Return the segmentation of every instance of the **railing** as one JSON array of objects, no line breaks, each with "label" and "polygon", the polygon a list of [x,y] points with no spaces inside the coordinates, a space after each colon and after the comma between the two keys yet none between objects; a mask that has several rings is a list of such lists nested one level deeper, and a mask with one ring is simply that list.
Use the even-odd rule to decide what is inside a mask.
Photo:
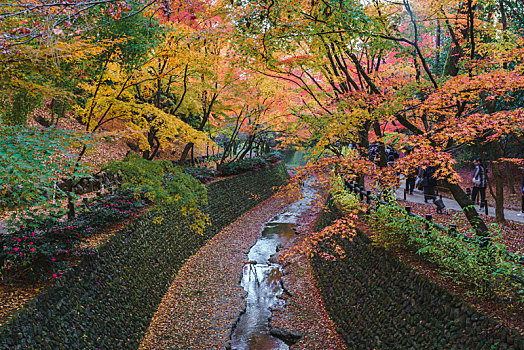
[{"label": "railing", "polygon": [[[425,224],[425,230],[428,231],[432,227],[444,232],[453,237],[461,237],[464,241],[478,245],[482,247],[487,247],[490,243],[489,238],[482,240],[463,234],[458,233],[456,225],[451,225],[447,227],[434,222],[431,214],[426,214],[425,217],[412,213],[410,206],[405,206],[406,215],[416,218]],[[345,186],[349,191],[358,195],[361,201],[367,203],[369,208],[376,210],[377,205],[391,205],[391,203],[382,199],[380,195],[376,196],[371,193],[371,191],[360,188],[356,183],[345,181]],[[524,257],[518,255],[503,249],[502,253],[506,255],[510,260],[520,264],[524,264]],[[512,275],[510,276],[524,285],[524,279],[522,276]],[[372,202],[376,202],[373,207]]]}]

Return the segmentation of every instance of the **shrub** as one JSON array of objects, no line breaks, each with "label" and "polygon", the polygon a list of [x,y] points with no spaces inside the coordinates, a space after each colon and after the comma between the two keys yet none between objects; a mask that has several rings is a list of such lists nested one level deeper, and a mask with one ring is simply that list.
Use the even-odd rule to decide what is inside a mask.
[{"label": "shrub", "polygon": [[195,178],[201,182],[202,183],[206,183],[216,178],[216,171],[207,168],[195,167],[183,167],[183,172]]},{"label": "shrub", "polygon": [[451,276],[459,283],[472,283],[475,287],[471,292],[484,295],[492,295],[494,291],[499,294],[512,293],[516,294],[520,288],[512,278],[512,274],[524,275],[521,265],[509,260],[504,252],[507,248],[493,239],[489,247],[485,247],[465,241],[463,235],[450,236],[445,232],[433,227],[428,230],[425,229],[425,223],[420,218],[408,216],[405,210],[397,205],[390,204],[379,207],[370,217],[370,222],[373,228],[373,238],[374,242],[386,248],[395,247],[413,250],[438,266],[447,274]]},{"label": "shrub", "polygon": [[222,165],[220,169],[221,175],[226,176],[239,174],[245,172],[254,170],[258,170],[267,166],[268,165],[274,164],[281,160],[282,158],[280,153],[275,151],[270,153],[264,154],[257,157],[247,158],[242,159],[234,162]]},{"label": "shrub", "polygon": [[344,215],[348,215],[353,212],[356,211],[362,212],[365,211],[365,206],[360,200],[357,195],[346,190],[344,186],[344,183],[341,177],[337,177],[333,182],[330,188],[330,194],[333,202],[336,206]]},{"label": "shrub", "polygon": [[111,172],[121,174],[122,180],[122,188],[131,190],[137,193],[141,193],[147,198],[157,204],[172,205],[176,205],[181,211],[182,215],[190,215],[195,217],[194,228],[201,233],[207,221],[206,215],[202,212],[201,208],[207,204],[207,196],[206,188],[197,180],[183,172],[180,167],[173,166],[170,162],[162,160],[158,161],[152,161],[146,160],[134,154],[132,154],[120,162],[113,162],[108,165],[107,170]]},{"label": "shrub", "polygon": [[42,272],[48,270],[64,256],[68,255],[78,241],[113,223],[126,218],[132,217],[145,203],[140,195],[128,190],[118,190],[113,193],[109,193],[93,199],[82,208],[74,219],[66,222],[59,220],[60,212],[55,216],[35,213],[22,219],[15,228],[10,230],[9,234],[0,236],[0,243],[3,247],[0,256],[4,263],[0,272],[1,279],[8,279],[20,272],[20,269],[26,267],[31,276],[36,277]]}]

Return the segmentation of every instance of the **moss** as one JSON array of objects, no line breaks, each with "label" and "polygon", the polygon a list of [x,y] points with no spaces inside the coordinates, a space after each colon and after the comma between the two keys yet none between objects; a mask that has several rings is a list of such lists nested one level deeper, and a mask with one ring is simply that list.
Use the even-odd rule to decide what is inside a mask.
[{"label": "moss", "polygon": [[[183,216],[172,206],[160,207],[146,214],[129,226],[113,235],[109,241],[99,249],[96,255],[88,256],[70,272],[64,275],[50,288],[27,305],[0,332],[0,348],[19,349],[94,349],[137,348],[163,296],[177,272],[187,259],[224,227],[275,192],[272,187],[282,185],[287,177],[284,165],[280,163],[273,167],[213,183],[208,186],[208,212],[212,224],[205,229],[203,235],[197,235],[189,229],[193,218]],[[160,223],[155,219],[163,217]]]},{"label": "moss", "polygon": [[[346,251],[347,257],[334,261],[327,261],[316,255],[311,261],[326,308],[337,329],[351,348],[398,349],[409,348],[426,349],[447,348],[468,349],[485,348],[509,349],[511,343],[515,343],[514,348],[521,349],[522,339],[515,330],[510,330],[487,316],[478,313],[460,300],[398,260],[399,259],[383,249],[372,246],[370,240],[360,232],[353,240],[338,240]],[[324,211],[318,222],[317,229],[321,229],[338,216],[332,211]]]}]

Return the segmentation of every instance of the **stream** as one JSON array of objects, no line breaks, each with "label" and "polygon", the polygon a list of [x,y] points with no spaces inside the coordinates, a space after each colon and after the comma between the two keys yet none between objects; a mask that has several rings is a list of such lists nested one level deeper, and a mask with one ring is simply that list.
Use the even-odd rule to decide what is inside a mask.
[{"label": "stream", "polygon": [[277,252],[279,246],[283,245],[295,235],[294,229],[300,216],[310,207],[316,193],[312,186],[306,184],[302,190],[303,198],[295,202],[284,212],[278,215],[266,223],[261,236],[251,248],[248,254],[248,262],[243,268],[241,285],[247,293],[246,300],[247,304],[245,313],[241,315],[233,331],[230,344],[232,350],[280,350],[289,349],[288,345],[282,340],[270,334],[269,322],[271,315],[271,308],[283,307],[284,301],[277,297],[283,292],[281,283],[282,273],[280,264],[270,262],[270,257]]}]

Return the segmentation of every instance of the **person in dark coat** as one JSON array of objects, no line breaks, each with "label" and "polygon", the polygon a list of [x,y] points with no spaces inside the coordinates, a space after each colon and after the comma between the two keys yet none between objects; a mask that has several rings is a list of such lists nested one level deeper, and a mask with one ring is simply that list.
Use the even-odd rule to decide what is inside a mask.
[{"label": "person in dark coat", "polygon": [[517,214],[517,216],[524,216],[524,166],[520,168],[522,171],[522,178],[521,195],[521,213]]},{"label": "person in dark coat", "polygon": [[422,185],[424,193],[424,200],[426,204],[428,201],[432,201],[436,200],[435,187],[437,183],[434,175],[436,170],[434,166],[428,166],[426,167],[422,167],[419,173],[419,176],[422,180]]},{"label": "person in dark coat", "polygon": [[475,203],[478,194],[480,193],[480,208],[483,208],[486,198],[487,178],[485,168],[482,166],[480,158],[475,161],[475,168],[472,175],[473,179],[473,184],[472,195],[471,193],[473,203]]},{"label": "person in dark coat", "polygon": [[409,171],[409,172],[406,179],[406,191],[411,195],[412,195],[415,188],[415,184],[418,173],[416,168],[411,168]]}]

